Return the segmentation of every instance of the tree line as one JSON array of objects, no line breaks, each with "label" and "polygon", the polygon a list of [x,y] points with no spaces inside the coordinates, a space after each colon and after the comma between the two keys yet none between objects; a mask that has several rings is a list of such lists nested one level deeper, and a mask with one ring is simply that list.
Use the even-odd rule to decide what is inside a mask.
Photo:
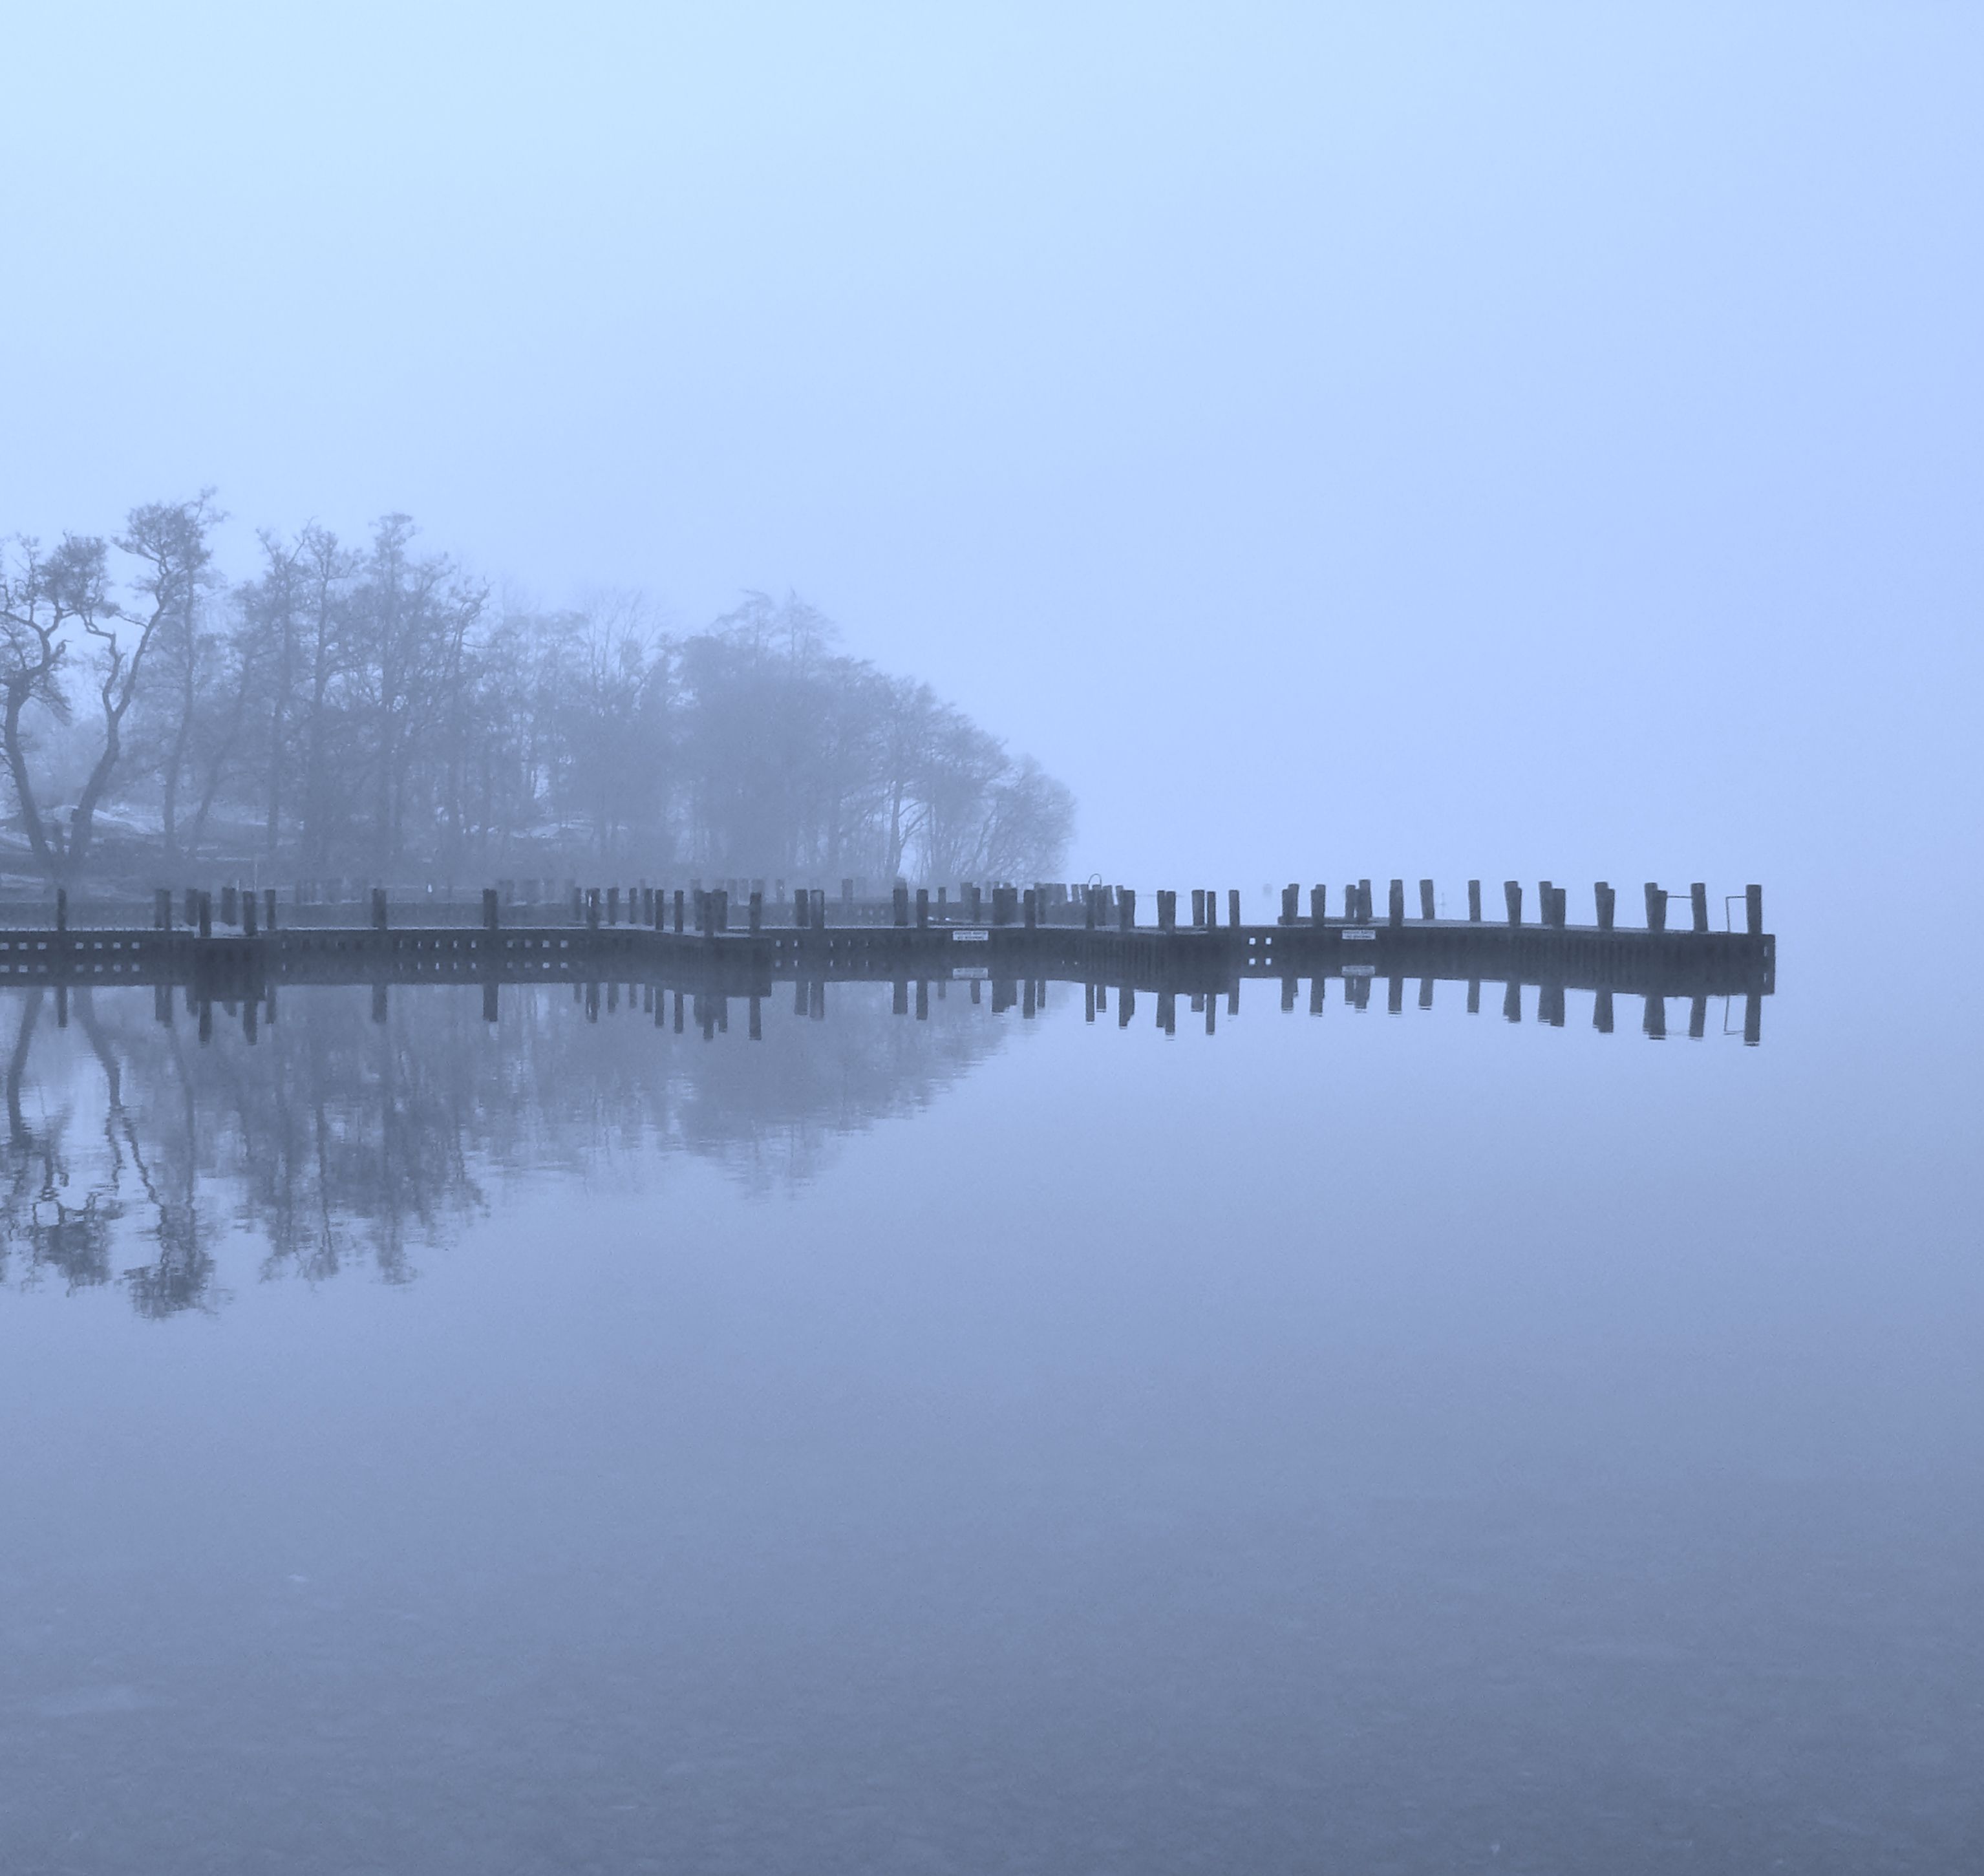
[{"label": "tree line", "polygon": [[810,879],[1027,879],[1055,871],[1073,829],[1068,789],[917,680],[890,675],[837,649],[831,625],[800,599],[756,594],[699,632],[663,631],[641,600],[620,595],[559,611],[509,601],[446,554],[423,552],[411,518],[389,514],[358,544],[317,524],[257,535],[257,563],[246,578],[227,578],[213,555],[220,514],[210,493],[134,508],[116,536],[15,540],[0,570],[0,733],[22,866],[54,882],[252,863],[269,873],[472,880],[578,868]]}]

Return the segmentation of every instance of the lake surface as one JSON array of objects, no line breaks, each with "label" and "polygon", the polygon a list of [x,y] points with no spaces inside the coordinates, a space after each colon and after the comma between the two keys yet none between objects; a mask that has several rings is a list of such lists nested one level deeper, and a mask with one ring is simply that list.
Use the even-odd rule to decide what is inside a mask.
[{"label": "lake surface", "polygon": [[779,999],[707,1038],[633,995],[507,991],[492,1028],[474,990],[395,990],[380,1023],[365,990],[285,992],[275,1023],[158,1024],[150,991],[0,998],[8,1108],[0,1329],[0,1867],[15,1872],[1233,1871],[1949,1871],[1984,1863],[1984,1326],[1976,1191],[1979,1010],[1968,987],[1922,991],[1786,933],[1758,1048],[1714,1006],[1704,1039],[1596,1032],[1577,993],[1559,1029],[1443,983],[1431,1008],[1280,1011],[1272,983],[1170,1038],[1056,985],[1034,1017],[949,984],[923,1020],[893,1013],[889,989],[833,985],[819,1012]]}]

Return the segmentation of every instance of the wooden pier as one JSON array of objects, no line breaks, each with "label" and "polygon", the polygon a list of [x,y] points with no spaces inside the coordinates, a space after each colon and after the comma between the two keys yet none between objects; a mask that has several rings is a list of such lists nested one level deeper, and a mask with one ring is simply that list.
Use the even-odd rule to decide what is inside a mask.
[{"label": "wooden pier", "polygon": [[1344,888],[1341,913],[1329,913],[1322,888],[1285,889],[1277,923],[1242,923],[1238,895],[1198,891],[1184,923],[1175,893],[1157,893],[1155,924],[1138,923],[1135,894],[1122,889],[990,889],[990,905],[975,888],[957,900],[898,886],[889,900],[827,903],[816,892],[770,907],[750,893],[738,930],[725,893],[632,889],[622,923],[618,890],[575,892],[568,915],[550,922],[541,907],[504,906],[496,889],[484,890],[475,923],[409,919],[375,890],[365,923],[317,923],[327,907],[280,916],[276,894],[226,893],[219,923],[210,893],[187,893],[182,918],[162,890],[150,926],[71,927],[62,899],[52,927],[0,931],[0,986],[184,987],[191,1007],[258,1005],[280,987],[370,983],[378,1015],[390,984],[481,984],[485,1015],[494,1020],[501,985],[623,983],[675,994],[678,1027],[683,995],[722,1006],[741,997],[756,1007],[783,981],[796,987],[796,1007],[819,1013],[829,982],[890,983],[897,1011],[925,1013],[932,982],[990,984],[995,1009],[1017,1004],[1030,1016],[1049,983],[1082,985],[1091,1020],[1115,997],[1118,1023],[1131,1021],[1138,993],[1155,997],[1158,1026],[1173,1033],[1181,994],[1212,1030],[1219,1001],[1236,1013],[1243,980],[1277,981],[1282,1010],[1321,1011],[1331,980],[1360,1008],[1382,991],[1386,1010],[1431,1007],[1437,983],[1465,984],[1468,1010],[1480,1010],[1483,984],[1496,987],[1503,1015],[1518,1020],[1530,988],[1538,1020],[1562,1025],[1567,991],[1591,992],[1595,1026],[1610,1031],[1617,996],[1643,999],[1642,1031],[1664,1037],[1668,999],[1688,1003],[1687,1033],[1702,1036],[1710,999],[1742,999],[1744,1040],[1761,1040],[1761,1000],[1775,990],[1775,936],[1763,931],[1761,889],[1742,893],[1743,929],[1711,930],[1705,887],[1691,887],[1686,927],[1669,929],[1665,891],[1647,886],[1644,926],[1619,926],[1609,886],[1595,888],[1594,924],[1568,923],[1564,889],[1542,883],[1540,922],[1524,921],[1521,888],[1506,883],[1500,920],[1484,919],[1479,883],[1470,882],[1468,919],[1436,918],[1432,882],[1420,882],[1419,916],[1406,917],[1403,882],[1392,881],[1383,914],[1373,918],[1368,881]]}]

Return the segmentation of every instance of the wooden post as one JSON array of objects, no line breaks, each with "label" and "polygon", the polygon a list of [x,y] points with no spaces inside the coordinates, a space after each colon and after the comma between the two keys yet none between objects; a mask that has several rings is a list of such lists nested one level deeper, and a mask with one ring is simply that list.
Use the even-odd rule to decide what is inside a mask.
[{"label": "wooden post", "polygon": [[1608,883],[1600,881],[1594,884],[1594,896],[1597,926],[1601,932],[1610,933],[1614,930],[1615,903],[1616,896],[1614,890]]},{"label": "wooden post", "polygon": [[1667,894],[1655,883],[1649,882],[1644,886],[1647,929],[1651,932],[1659,933],[1665,931]]},{"label": "wooden post", "polygon": [[1691,885],[1690,893],[1693,930],[1697,934],[1706,934],[1709,929],[1706,883],[1697,882]]},{"label": "wooden post", "polygon": [[55,926],[57,932],[65,932],[68,928],[68,895],[65,887],[58,886],[55,892]]},{"label": "wooden post", "polygon": [[1312,886],[1310,898],[1310,919],[1312,925],[1319,928],[1325,923],[1326,909],[1326,887],[1320,883]]},{"label": "wooden post", "polygon": [[749,894],[747,903],[749,930],[753,934],[762,930],[764,896],[762,886],[755,886]]},{"label": "wooden post", "polygon": [[1420,916],[1423,920],[1431,923],[1436,917],[1436,897],[1433,880],[1423,878],[1419,883]]},{"label": "wooden post", "polygon": [[1750,884],[1745,887],[1746,931],[1753,938],[1763,936],[1762,889],[1759,884]]},{"label": "wooden post", "polygon": [[1362,878],[1359,883],[1358,891],[1359,905],[1358,916],[1362,922],[1368,923],[1373,922],[1374,915],[1370,880]]},{"label": "wooden post", "polygon": [[[276,909],[277,904],[277,894],[274,887],[264,889],[264,927],[266,933],[273,933],[277,929]],[[273,1020],[273,1013],[269,1020]]]},{"label": "wooden post", "polygon": [[1477,878],[1467,882],[1468,899],[1468,916],[1470,922],[1479,923],[1483,919],[1481,883]]},{"label": "wooden post", "polygon": [[1389,882],[1388,894],[1388,924],[1395,927],[1402,926],[1404,921],[1405,910],[1404,884],[1402,879],[1394,879]]},{"label": "wooden post", "polygon": [[811,894],[814,926],[817,929],[825,930],[828,923],[825,888],[814,889]]},{"label": "wooden post", "polygon": [[1177,895],[1175,890],[1161,889],[1157,892],[1158,929],[1161,933],[1170,933],[1176,930],[1176,907]]},{"label": "wooden post", "polygon": [[[1030,930],[1036,929],[1039,916],[1039,894],[1037,888],[1030,887],[1025,889],[1023,896],[1024,928]],[[1028,1001],[1031,1003],[1031,979],[1029,982]]]},{"label": "wooden post", "polygon": [[371,892],[372,925],[374,930],[382,931],[388,928],[387,889],[382,886],[375,886]]},{"label": "wooden post", "polygon": [[906,928],[909,923],[908,892],[906,884],[900,881],[896,883],[892,889],[893,923],[897,928]]},{"label": "wooden post", "polygon": [[620,888],[617,886],[610,886],[606,889],[606,923],[609,926],[617,926],[619,921],[620,899]]},{"label": "wooden post", "polygon": [[1093,886],[1084,888],[1084,929],[1091,933],[1097,929],[1100,889]]},{"label": "wooden post", "polygon": [[675,935],[682,935],[685,929],[685,889],[679,888],[674,890],[672,906],[672,926]]},{"label": "wooden post", "polygon": [[571,888],[571,913],[572,923],[578,925],[583,920],[583,903],[581,889],[575,883]]},{"label": "wooden post", "polygon": [[256,936],[256,906],[255,896],[252,890],[242,894],[240,903],[243,929],[245,937],[253,938]]},{"label": "wooden post", "polygon": [[213,918],[212,896],[210,892],[203,889],[198,892],[196,903],[196,911],[198,933],[201,939],[209,939],[212,935]]},{"label": "wooden post", "polygon": [[198,920],[199,895],[197,889],[189,886],[185,889],[183,899],[184,911],[183,922],[189,926],[194,926]]},{"label": "wooden post", "polygon": [[1298,922],[1299,903],[1299,888],[1297,884],[1291,883],[1284,886],[1282,892],[1282,906],[1279,923],[1284,926],[1292,926]]},{"label": "wooden post", "polygon": [[1540,915],[1543,923],[1551,928],[1563,929],[1565,923],[1564,906],[1564,889],[1557,888],[1547,880],[1540,885]]},{"label": "wooden post", "polygon": [[1228,922],[1230,928],[1238,931],[1242,923],[1240,892],[1236,889],[1228,889]]},{"label": "wooden post", "polygon": [[230,883],[223,886],[221,895],[220,918],[223,924],[232,926],[240,923],[239,893],[236,885]]},{"label": "wooden post", "polygon": [[1506,907],[1507,922],[1511,926],[1520,925],[1522,916],[1522,889],[1519,882],[1510,880],[1505,882],[1505,898]]},{"label": "wooden post", "polygon": [[500,922],[500,904],[498,893],[494,888],[484,888],[482,892],[482,923],[484,930],[492,933],[498,930]]},{"label": "wooden post", "polygon": [[169,933],[173,923],[170,889],[160,888],[155,890],[154,930]]},{"label": "wooden post", "polygon": [[1344,889],[1344,918],[1346,923],[1356,923],[1359,917],[1359,904],[1357,887],[1354,881],[1346,884]]},{"label": "wooden post", "polygon": [[917,888],[916,893],[916,922],[918,930],[928,930],[930,922],[930,902],[928,888]]},{"label": "wooden post", "polygon": [[[712,895],[712,929],[714,933],[727,933],[729,892],[726,889],[719,888]],[[726,1000],[727,1013],[727,997]]]},{"label": "wooden post", "polygon": [[1134,889],[1121,888],[1118,894],[1119,921],[1119,930],[1126,933],[1133,931],[1135,926],[1136,892]]},{"label": "wooden post", "polygon": [[1191,892],[1191,923],[1194,929],[1203,929],[1206,921],[1206,895],[1203,889],[1193,889]]},{"label": "wooden post", "polygon": [[585,920],[588,929],[597,931],[602,923],[602,897],[600,889],[595,887],[587,889],[585,904]]},{"label": "wooden post", "polygon": [[387,1022],[388,1016],[388,987],[385,980],[374,982],[371,987],[371,1019],[374,1023],[382,1024]]}]

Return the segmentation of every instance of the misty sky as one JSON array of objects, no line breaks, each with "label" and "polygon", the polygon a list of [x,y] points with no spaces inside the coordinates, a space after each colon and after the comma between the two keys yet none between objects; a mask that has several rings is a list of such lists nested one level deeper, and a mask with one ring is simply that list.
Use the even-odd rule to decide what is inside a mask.
[{"label": "misty sky", "polygon": [[130,503],[219,484],[238,569],[256,526],[414,513],[431,543],[551,604],[599,585],[644,588],[679,627],[702,623],[749,588],[796,588],[840,621],[850,648],[920,675],[1071,782],[1083,809],[1070,871],[1175,886],[1434,872],[1453,897],[1465,876],[1761,879],[1816,912],[1866,869],[1922,867],[1976,833],[1979,656],[1984,15],[1969,7],[1251,8],[15,8],[6,27],[0,532],[110,529]]}]

